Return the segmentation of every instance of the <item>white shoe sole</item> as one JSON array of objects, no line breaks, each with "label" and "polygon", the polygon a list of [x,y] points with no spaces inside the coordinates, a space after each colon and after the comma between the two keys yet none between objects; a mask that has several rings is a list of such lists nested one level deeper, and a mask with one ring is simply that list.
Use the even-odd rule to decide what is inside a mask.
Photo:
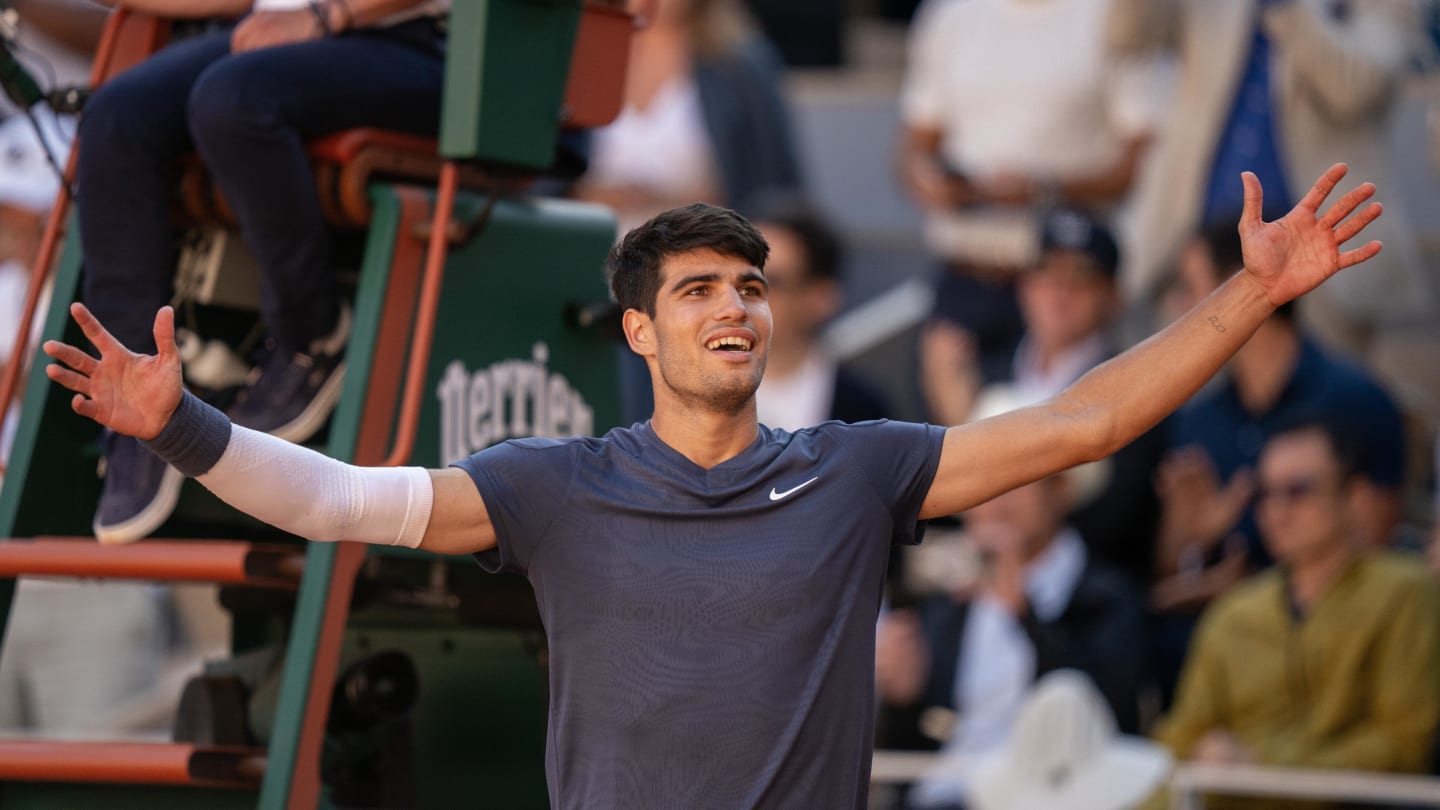
[{"label": "white shoe sole", "polygon": [[97,540],[102,544],[111,545],[127,544],[146,538],[159,528],[174,513],[184,476],[172,466],[166,465],[156,496],[147,507],[135,516],[118,524],[103,527],[97,522],[91,524]]}]

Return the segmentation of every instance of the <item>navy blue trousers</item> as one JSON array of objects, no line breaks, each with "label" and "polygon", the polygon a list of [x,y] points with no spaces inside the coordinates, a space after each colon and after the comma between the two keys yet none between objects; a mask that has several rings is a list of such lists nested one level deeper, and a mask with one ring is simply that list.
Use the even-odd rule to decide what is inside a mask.
[{"label": "navy blue trousers", "polygon": [[228,29],[180,41],[103,85],[87,102],[80,122],[77,188],[80,233],[84,255],[84,300],[106,326],[134,351],[154,351],[152,327],[155,310],[171,300],[177,248],[172,212],[178,157],[197,150],[235,214],[242,237],[262,268],[262,320],[279,346],[298,352],[333,328],[339,305],[330,241],[304,147],[305,140],[362,125],[429,135],[438,130],[443,71],[443,35],[432,20],[422,18],[398,26],[231,55]]}]

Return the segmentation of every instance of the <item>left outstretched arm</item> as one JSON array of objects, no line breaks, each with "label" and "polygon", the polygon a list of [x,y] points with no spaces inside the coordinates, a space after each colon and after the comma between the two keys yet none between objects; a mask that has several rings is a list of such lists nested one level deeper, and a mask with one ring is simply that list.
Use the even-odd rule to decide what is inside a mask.
[{"label": "left outstretched arm", "polygon": [[1092,370],[1059,395],[1038,405],[948,429],[939,467],[920,516],[926,518],[959,512],[1008,490],[1084,462],[1102,458],[1124,446],[1182,404],[1238,350],[1276,307],[1314,288],[1337,271],[1369,259],[1381,250],[1377,241],[1343,253],[1339,248],[1382,213],[1377,202],[1351,216],[1374,192],[1373,184],[1361,183],[1319,216],[1320,207],[1347,170],[1339,163],[1326,172],[1293,210],[1277,222],[1261,222],[1262,191],[1254,175],[1244,174],[1245,206],[1239,225],[1246,267],[1184,316],[1139,345]]}]

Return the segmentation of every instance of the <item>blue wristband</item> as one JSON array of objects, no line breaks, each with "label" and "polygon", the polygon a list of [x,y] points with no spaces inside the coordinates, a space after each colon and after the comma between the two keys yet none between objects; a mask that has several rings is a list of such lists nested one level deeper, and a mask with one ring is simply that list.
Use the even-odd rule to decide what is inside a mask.
[{"label": "blue wristband", "polygon": [[196,477],[209,471],[223,454],[229,442],[232,426],[228,418],[219,410],[207,404],[188,392],[184,392],[180,403],[163,429],[154,439],[142,442],[147,448],[188,477]]}]

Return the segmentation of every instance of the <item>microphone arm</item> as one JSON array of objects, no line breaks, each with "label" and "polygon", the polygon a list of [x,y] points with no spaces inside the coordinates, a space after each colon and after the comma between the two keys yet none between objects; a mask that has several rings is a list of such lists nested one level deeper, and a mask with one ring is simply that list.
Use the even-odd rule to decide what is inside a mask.
[{"label": "microphone arm", "polygon": [[8,9],[0,13],[0,87],[8,98],[24,111],[47,98],[35,79],[14,56],[12,48],[18,32],[18,14],[12,9]]}]

